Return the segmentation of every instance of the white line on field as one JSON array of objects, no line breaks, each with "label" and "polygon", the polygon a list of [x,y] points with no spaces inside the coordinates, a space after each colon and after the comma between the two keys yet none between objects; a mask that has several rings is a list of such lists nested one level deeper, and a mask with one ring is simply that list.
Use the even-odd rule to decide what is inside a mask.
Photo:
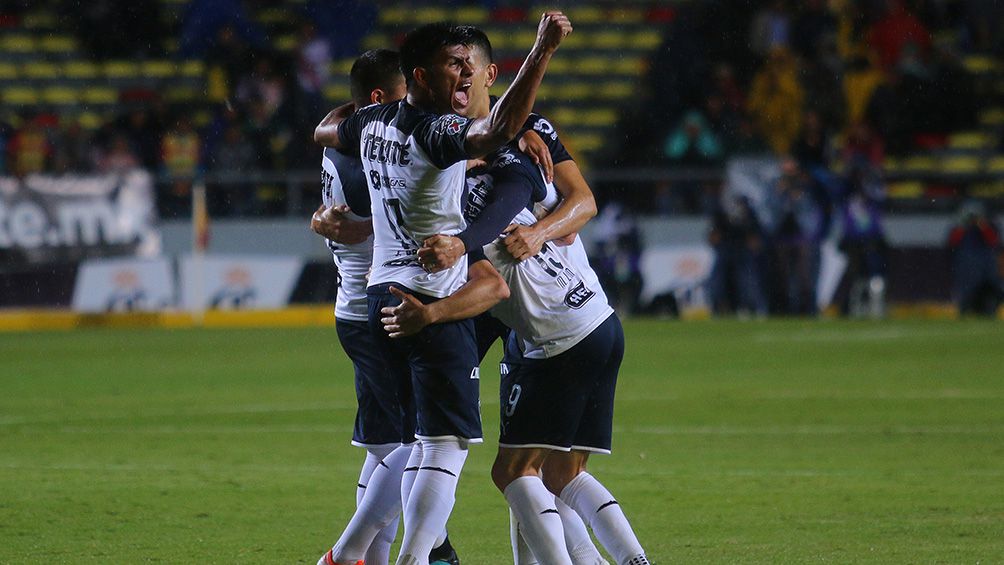
[{"label": "white line on field", "polygon": [[779,341],[800,342],[850,342],[880,340],[894,340],[908,338],[935,338],[986,335],[999,330],[994,326],[989,325],[985,327],[947,328],[922,328],[899,326],[895,326],[859,329],[844,327],[839,329],[833,328],[799,328],[796,333],[762,333],[754,335],[754,340],[760,342],[775,342]]},{"label": "white line on field", "polygon": [[876,435],[993,435],[1004,434],[1004,426],[995,425],[981,426],[926,425],[905,426],[897,425],[886,426],[880,425],[806,425],[802,426],[663,426],[641,427],[614,427],[614,433],[656,435],[696,435],[719,436],[748,435],[779,436],[802,435],[838,435],[853,434]]}]

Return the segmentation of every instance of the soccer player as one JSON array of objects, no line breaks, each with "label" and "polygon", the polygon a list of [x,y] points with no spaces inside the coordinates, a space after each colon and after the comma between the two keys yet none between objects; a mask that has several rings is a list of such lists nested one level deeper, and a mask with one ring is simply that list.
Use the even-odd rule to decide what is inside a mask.
[{"label": "soccer player", "polygon": [[[536,557],[545,563],[563,562],[552,531],[538,531],[541,513],[551,513],[547,497],[530,487],[542,470],[547,488],[576,510],[620,564],[639,565],[649,563],[630,526],[611,494],[585,470],[589,452],[609,453],[614,389],[623,350],[623,332],[588,262],[580,240],[566,247],[546,243],[528,260],[520,261],[504,242],[506,238],[484,248],[510,286],[511,298],[491,311],[515,331],[507,345],[503,367],[500,450],[492,474],[497,485],[505,494]],[[544,208],[559,204],[553,185],[544,186],[540,173],[528,167],[526,158],[510,150],[495,160],[491,174],[472,182],[468,213],[486,213],[492,191],[519,192],[519,184],[533,186],[522,194],[549,194]],[[414,329],[405,327],[414,320],[411,304],[385,311],[388,329],[405,334]],[[538,222],[529,209],[521,211],[510,231],[530,231]],[[438,264],[451,262],[446,254],[426,248],[420,252]],[[568,408],[561,418],[542,420],[540,414],[553,412],[556,406]],[[530,250],[525,239],[513,246],[516,255],[525,255]],[[550,225],[570,225],[578,219],[553,219]],[[542,129],[554,130],[544,119]],[[478,222],[470,217],[471,228]]]},{"label": "soccer player", "polygon": [[[359,159],[327,147],[322,156],[322,204],[312,217],[311,228],[325,238],[338,269],[339,285],[335,306],[336,328],[340,343],[353,363],[358,407],[352,441],[353,445],[366,448],[367,453],[357,484],[357,505],[361,504],[374,470],[379,466],[390,468],[384,461],[400,445],[399,412],[400,408],[395,390],[386,390],[388,377],[379,375],[388,369],[378,355],[367,322],[366,279],[372,260],[372,223],[369,218],[370,204],[366,179]],[[400,70],[399,55],[393,51],[379,49],[366,52],[355,61],[350,72],[350,81],[353,100],[359,107],[401,100],[405,94],[405,82]],[[396,536],[399,512],[394,512],[387,524],[377,531],[365,552],[365,560],[371,563],[388,563],[391,544]],[[471,267],[469,277],[489,294],[498,294],[497,274],[485,263]],[[445,534],[429,556],[431,563],[458,564],[459,560]],[[400,480],[392,475],[374,483],[374,491],[397,492]]]},{"label": "soccer player", "polygon": [[315,140],[359,152],[369,181],[374,231],[374,257],[368,292],[370,330],[385,337],[377,343],[395,378],[402,406],[401,429],[413,428],[419,441],[414,450],[418,470],[410,493],[404,493],[405,532],[398,565],[425,562],[453,507],[457,480],[466,458],[468,444],[481,441],[477,378],[478,359],[471,319],[432,324],[412,338],[391,341],[382,331],[380,309],[400,303],[403,287],[423,303],[433,303],[460,290],[467,277],[466,261],[436,273],[430,273],[417,261],[417,251],[425,239],[436,234],[456,234],[466,226],[461,211],[466,159],[487,155],[516,136],[528,116],[549,59],[571,27],[567,18],[558,11],[543,14],[534,46],[513,84],[487,118],[468,120],[451,112],[467,105],[472,71],[469,49],[448,25],[429,25],[409,33],[402,46],[401,56],[408,92],[405,102],[364,108],[350,115],[351,104],[336,109],[315,129]]}]

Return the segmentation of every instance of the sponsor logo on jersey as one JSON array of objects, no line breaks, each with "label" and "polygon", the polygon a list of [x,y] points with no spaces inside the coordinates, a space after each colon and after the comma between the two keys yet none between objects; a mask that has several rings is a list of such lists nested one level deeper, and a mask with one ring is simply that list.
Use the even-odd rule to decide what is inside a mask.
[{"label": "sponsor logo on jersey", "polygon": [[496,157],[490,168],[497,169],[503,168],[513,163],[518,162],[518,157],[509,150],[504,150]]},{"label": "sponsor logo on jersey", "polygon": [[465,124],[467,123],[468,119],[457,115],[447,115],[442,117],[437,121],[436,128],[437,132],[444,135],[455,135],[459,134]]},{"label": "sponsor logo on jersey", "polygon": [[574,309],[578,309],[585,305],[596,293],[586,287],[583,281],[580,281],[578,285],[569,290],[564,299],[564,304],[570,308]]},{"label": "sponsor logo on jersey", "polygon": [[533,129],[543,136],[548,136],[553,140],[557,140],[557,134],[555,129],[552,124],[542,117],[533,124]]},{"label": "sponsor logo on jersey", "polygon": [[476,367],[472,369],[472,371],[469,378],[473,380],[479,380],[480,378],[480,374],[479,369],[480,368]]},{"label": "sponsor logo on jersey", "polygon": [[366,134],[363,141],[363,146],[362,157],[369,161],[400,166],[406,166],[411,164],[409,152],[410,150],[410,143],[402,143],[396,140],[386,139],[380,136],[373,134]]}]

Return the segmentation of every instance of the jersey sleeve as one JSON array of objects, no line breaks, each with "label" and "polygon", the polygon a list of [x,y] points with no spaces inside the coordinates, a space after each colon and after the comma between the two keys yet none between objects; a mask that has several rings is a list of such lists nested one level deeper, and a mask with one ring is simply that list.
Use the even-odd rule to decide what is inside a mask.
[{"label": "jersey sleeve", "polygon": [[359,156],[361,134],[364,123],[364,118],[366,114],[365,110],[358,110],[338,124],[337,132],[341,145],[341,149],[346,155]]},{"label": "jersey sleeve", "polygon": [[440,169],[445,169],[456,163],[470,158],[465,148],[466,135],[472,124],[472,120],[453,114],[438,116],[429,116],[421,121],[414,130],[413,134],[417,144],[429,157],[431,162]]},{"label": "jersey sleeve", "polygon": [[547,145],[549,149],[553,163],[557,164],[564,161],[573,160],[571,156],[561,141],[553,124],[542,115],[535,113],[531,113],[524,124],[523,131],[533,131],[537,133]]},{"label": "jersey sleeve", "polygon": [[479,249],[496,238],[512,221],[517,214],[533,202],[541,199],[546,192],[546,187],[539,171],[527,156],[512,148],[504,148],[494,155],[494,161],[490,169],[493,179],[493,185],[487,196],[485,204],[479,215],[471,221],[466,229],[456,236],[464,242],[466,250]]},{"label": "jersey sleeve", "polygon": [[466,256],[468,266],[472,266],[482,260],[487,260],[487,257],[482,248],[478,248],[469,251]]}]

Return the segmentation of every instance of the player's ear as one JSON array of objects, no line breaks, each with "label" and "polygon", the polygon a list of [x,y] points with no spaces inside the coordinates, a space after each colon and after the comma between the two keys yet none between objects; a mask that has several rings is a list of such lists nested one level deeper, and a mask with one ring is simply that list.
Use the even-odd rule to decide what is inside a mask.
[{"label": "player's ear", "polygon": [[370,104],[383,104],[385,95],[382,89],[376,88],[371,91],[370,96]]},{"label": "player's ear", "polygon": [[492,87],[497,78],[498,74],[498,68],[496,64],[492,63],[488,65],[486,72],[486,87]]},{"label": "player's ear", "polygon": [[421,67],[417,67],[413,69],[413,77],[418,85],[424,88],[428,88],[428,85],[426,69]]}]

